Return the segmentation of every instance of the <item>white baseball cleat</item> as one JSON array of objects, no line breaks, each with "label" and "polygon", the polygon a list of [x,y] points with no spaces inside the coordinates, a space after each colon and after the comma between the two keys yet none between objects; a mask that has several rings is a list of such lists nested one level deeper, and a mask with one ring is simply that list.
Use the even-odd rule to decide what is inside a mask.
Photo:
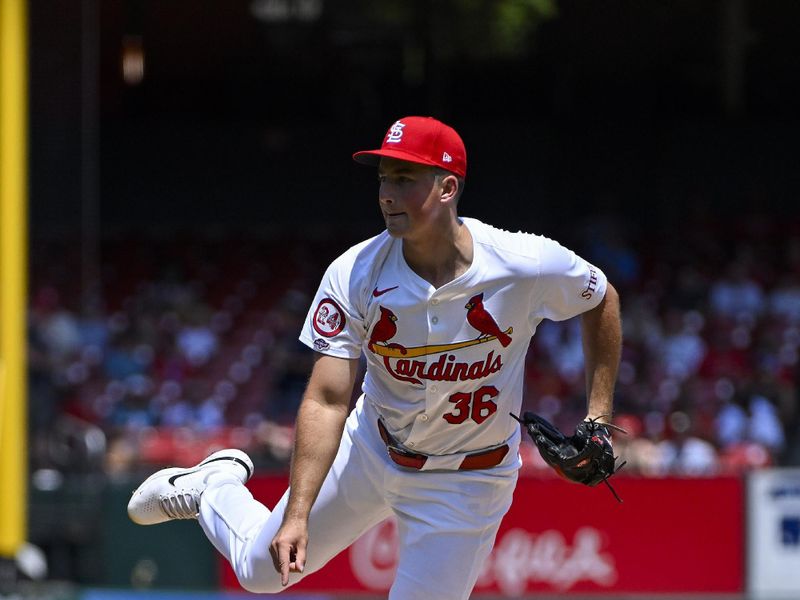
[{"label": "white baseball cleat", "polygon": [[226,449],[214,453],[192,468],[166,468],[156,472],[144,481],[133,493],[128,505],[128,514],[131,520],[140,525],[152,525],[175,519],[195,519],[199,512],[200,498],[207,485],[209,475],[222,472],[230,473],[240,480],[242,484],[247,483],[253,472],[253,463],[247,454],[237,449]]}]

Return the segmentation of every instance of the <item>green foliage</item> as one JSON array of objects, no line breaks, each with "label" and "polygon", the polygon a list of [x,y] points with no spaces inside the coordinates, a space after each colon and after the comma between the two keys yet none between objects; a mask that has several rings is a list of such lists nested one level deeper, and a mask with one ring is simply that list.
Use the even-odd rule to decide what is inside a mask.
[{"label": "green foliage", "polygon": [[462,56],[480,59],[501,58],[514,58],[525,54],[530,50],[533,36],[539,24],[556,16],[558,12],[556,0],[373,0],[366,6],[368,18],[377,24],[407,31],[422,36],[429,36],[430,42],[441,59]]},{"label": "green foliage", "polygon": [[480,58],[514,57],[524,55],[530,48],[533,35],[539,24],[557,14],[555,0],[452,0],[456,8],[461,36],[457,44],[457,52]]}]

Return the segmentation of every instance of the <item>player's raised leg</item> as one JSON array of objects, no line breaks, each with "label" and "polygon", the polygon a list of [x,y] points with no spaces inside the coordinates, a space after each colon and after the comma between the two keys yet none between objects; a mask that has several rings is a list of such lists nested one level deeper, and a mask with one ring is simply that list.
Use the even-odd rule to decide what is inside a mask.
[{"label": "player's raised leg", "polygon": [[[392,513],[383,495],[383,475],[389,459],[375,429],[374,435],[353,434],[358,420],[356,414],[351,414],[345,429],[338,453],[309,515],[309,543],[304,573],[290,573],[289,585],[294,584],[305,576],[321,568],[332,558],[347,547],[364,532]],[[224,556],[228,558],[242,586],[252,592],[274,593],[284,589],[270,555],[270,544],[281,524],[288,497],[288,491],[259,528],[239,515],[250,509],[251,496],[244,486],[222,485],[207,489],[200,507],[200,523],[207,535]]]},{"label": "player's raised leg", "polygon": [[[275,593],[282,590],[279,573],[275,571],[269,550],[271,541],[280,526],[287,499],[286,494],[272,511],[256,500],[244,485],[252,472],[252,463],[247,455],[237,450],[225,450],[212,455],[195,467],[163,469],[149,478],[135,491],[129,505],[129,516],[139,524],[155,524],[174,519],[196,518],[214,547],[229,561],[242,586],[250,591]],[[304,576],[319,569],[365,531],[392,513],[382,494],[384,470],[387,462],[385,448],[376,435],[359,436],[354,443],[352,434],[359,421],[354,413],[348,421],[335,461],[325,480],[309,517],[309,549],[304,573],[291,573],[289,583],[294,584]],[[377,478],[371,479],[369,473],[375,473]]]}]

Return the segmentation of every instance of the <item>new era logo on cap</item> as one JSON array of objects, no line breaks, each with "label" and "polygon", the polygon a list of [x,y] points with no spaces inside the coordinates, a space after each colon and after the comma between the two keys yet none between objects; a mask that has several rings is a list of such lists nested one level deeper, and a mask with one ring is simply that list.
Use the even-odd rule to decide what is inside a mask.
[{"label": "new era logo on cap", "polygon": [[370,165],[377,165],[381,157],[386,157],[439,167],[463,177],[466,175],[466,152],[462,139],[453,128],[431,117],[410,116],[399,119],[389,128],[380,149],[356,152],[352,157],[358,162]]}]

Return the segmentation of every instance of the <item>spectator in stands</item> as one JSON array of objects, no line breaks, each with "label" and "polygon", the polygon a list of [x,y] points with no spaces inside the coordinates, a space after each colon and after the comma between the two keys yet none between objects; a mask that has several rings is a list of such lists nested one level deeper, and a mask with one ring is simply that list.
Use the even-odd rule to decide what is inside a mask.
[{"label": "spectator in stands", "polygon": [[40,334],[40,330],[29,323],[28,332],[28,391],[29,395],[28,408],[28,419],[31,447],[31,457],[34,465],[40,464],[46,454],[48,434],[60,413],[59,398],[54,381],[55,369],[46,345]]},{"label": "spectator in stands", "polygon": [[193,305],[187,311],[184,324],[178,333],[176,339],[177,347],[190,366],[197,368],[206,365],[217,351],[218,347],[217,337],[210,327],[210,318],[203,306]]},{"label": "spectator in stands", "polygon": [[115,403],[107,420],[108,424],[124,429],[139,429],[158,425],[158,415],[153,409],[151,401],[151,382],[145,376],[137,375],[129,378],[129,382],[124,388],[122,398]]},{"label": "spectator in stands", "polygon": [[783,450],[785,442],[784,430],[775,405],[765,396],[758,393],[750,397],[750,411],[749,436],[751,440],[764,446],[775,456]]},{"label": "spectator in stands", "polygon": [[703,377],[711,381],[716,381],[722,378],[726,378],[738,384],[752,377],[754,367],[752,357],[749,351],[750,342],[749,338],[743,339],[739,337],[742,332],[742,328],[732,327],[728,324],[717,322],[708,336],[708,350],[700,366],[698,373]]},{"label": "spectator in stands", "polygon": [[715,423],[718,442],[721,448],[720,457],[721,466],[730,471],[737,472],[748,469],[764,467],[774,464],[776,453],[783,447],[784,441],[783,429],[777,417],[774,405],[762,396],[750,396],[743,390],[739,390],[731,401],[724,404],[719,412]]},{"label": "spectator in stands", "polygon": [[[616,243],[593,249],[600,264],[612,263],[629,286],[623,325],[626,339],[617,387],[619,409],[639,421],[639,435],[614,437],[630,464],[625,469],[650,474],[705,472],[719,462],[724,468],[742,469],[800,459],[800,384],[800,236],[788,237],[783,247],[766,252],[742,235],[729,245],[724,227],[709,221],[691,235],[654,237],[655,247],[641,249],[642,256],[630,257],[622,237]],[[119,298],[109,295],[111,308],[97,301],[78,317],[70,311],[64,267],[51,272],[50,282],[34,286],[29,316],[29,359],[32,438],[46,439],[48,428],[63,411],[114,429],[121,423],[137,427],[165,424],[209,429],[225,422],[224,406],[210,389],[191,397],[182,388],[187,381],[227,372],[228,365],[218,362],[240,323],[241,305],[232,305],[226,328],[214,327],[207,305],[219,306],[231,289],[219,288],[212,294],[191,281],[182,269],[172,269],[167,278],[150,267],[141,267]],[[298,284],[274,305],[263,328],[264,360],[253,366],[267,383],[251,379],[253,403],[244,411],[229,410],[241,406],[241,395],[227,407],[228,424],[237,425],[256,410],[266,422],[264,438],[274,439],[282,452],[289,447],[294,416],[313,354],[295,338],[308,304],[309,285]],[[544,411],[558,422],[570,397],[582,393],[580,336],[566,325],[544,321],[532,346],[527,384],[529,409]],[[128,394],[130,382],[149,377],[154,386],[147,399]],[[685,418],[671,415],[675,411],[691,416],[690,432],[675,431],[668,422]],[[303,245],[302,271],[316,272],[313,251]],[[211,250],[202,260],[208,272],[224,271]],[[169,249],[157,251],[169,263]],[[298,269],[291,268],[292,281],[297,281]],[[133,445],[135,434],[125,440]]]},{"label": "spectator in stands", "polygon": [[302,329],[309,301],[307,295],[300,290],[289,289],[270,316],[271,326],[274,333],[274,340],[269,352],[273,383],[266,402],[265,413],[268,419],[283,425],[293,422],[308,380],[308,376],[314,360],[314,353],[297,339],[297,332]]},{"label": "spectator in stands", "polygon": [[676,310],[668,310],[664,318],[664,324],[665,332],[660,344],[659,352],[667,375],[682,381],[695,374],[706,355],[706,344],[700,334],[704,319],[695,310],[684,314]]},{"label": "spectator in stands", "polygon": [[221,399],[214,395],[207,380],[199,378],[188,379],[183,386],[183,393],[181,398],[167,405],[164,409],[161,419],[161,424],[168,427],[188,427],[198,430],[205,431],[219,428],[225,425],[223,405]]},{"label": "spectator in stands", "polygon": [[759,316],[763,313],[765,306],[765,298],[761,285],[748,274],[748,262],[744,259],[738,259],[730,263],[723,278],[713,283],[710,292],[710,307],[713,313],[728,319],[733,319],[742,314]]},{"label": "spectator in stands", "polygon": [[784,323],[796,325],[800,323],[800,273],[796,272],[786,272],[780,278],[777,284],[768,294],[768,301],[769,313]]},{"label": "spectator in stands", "polygon": [[658,444],[661,455],[661,459],[668,472],[684,475],[713,475],[719,470],[719,462],[716,450],[712,443],[695,434],[695,425],[690,415],[682,411],[675,411],[667,418],[668,431],[672,434]]},{"label": "spectator in stands", "polygon": [[110,380],[121,381],[133,375],[142,375],[146,373],[149,367],[147,353],[139,352],[140,344],[135,332],[130,329],[125,329],[114,337],[105,357],[104,366],[105,376]]},{"label": "spectator in stands", "polygon": [[678,268],[673,291],[667,296],[665,300],[668,306],[682,311],[699,311],[704,309],[708,295],[708,283],[705,277],[695,265],[690,264],[688,265],[683,265]]},{"label": "spectator in stands", "polygon": [[76,316],[69,310],[61,304],[59,293],[55,288],[47,286],[42,288],[35,294],[31,312],[31,323],[51,360],[59,367],[65,366],[69,360],[79,353],[81,346],[81,337]]},{"label": "spectator in stands", "polygon": [[101,358],[108,345],[110,337],[110,332],[107,319],[100,299],[96,296],[88,301],[85,305],[78,321],[78,327],[81,347],[87,350]]}]

